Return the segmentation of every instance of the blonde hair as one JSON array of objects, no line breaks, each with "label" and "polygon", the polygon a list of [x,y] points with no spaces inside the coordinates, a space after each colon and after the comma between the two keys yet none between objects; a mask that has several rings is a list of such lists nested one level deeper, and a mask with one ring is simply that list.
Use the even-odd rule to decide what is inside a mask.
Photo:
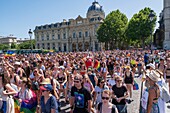
[{"label": "blonde hair", "polygon": [[110,98],[112,94],[110,90],[105,89],[104,91],[103,89],[102,95],[105,94],[109,95]]},{"label": "blonde hair", "polygon": [[115,75],[115,81],[118,79],[123,80],[123,78],[122,77],[117,75],[116,77]]}]

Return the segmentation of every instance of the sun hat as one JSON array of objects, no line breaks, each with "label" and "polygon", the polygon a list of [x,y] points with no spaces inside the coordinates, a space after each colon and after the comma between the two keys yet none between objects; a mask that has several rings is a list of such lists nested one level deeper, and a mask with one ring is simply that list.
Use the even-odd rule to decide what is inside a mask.
[{"label": "sun hat", "polygon": [[40,84],[44,85],[45,84],[51,84],[51,82],[49,78],[47,78],[43,79],[43,80]]},{"label": "sun hat", "polygon": [[155,65],[151,63],[147,64],[147,66],[152,67],[150,68],[155,69]]},{"label": "sun hat", "polygon": [[130,69],[130,66],[125,66],[125,69]]},{"label": "sun hat", "polygon": [[155,82],[159,81],[160,77],[160,74],[157,72],[153,70],[151,70],[149,74],[146,74],[146,76],[148,76],[151,80]]},{"label": "sun hat", "polygon": [[64,66],[60,66],[57,68],[64,70],[66,68]]},{"label": "sun hat", "polygon": [[14,64],[15,65],[21,65],[21,63],[16,61]]},{"label": "sun hat", "polygon": [[40,89],[43,90],[52,91],[52,85],[51,84],[47,84],[43,86],[40,86]]}]

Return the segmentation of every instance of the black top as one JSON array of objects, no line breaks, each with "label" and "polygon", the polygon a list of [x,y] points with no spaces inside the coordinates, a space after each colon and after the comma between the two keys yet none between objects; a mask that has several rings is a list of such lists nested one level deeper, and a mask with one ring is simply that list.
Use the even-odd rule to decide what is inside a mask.
[{"label": "black top", "polygon": [[74,101],[75,108],[74,109],[74,113],[88,113],[88,100],[92,100],[92,98],[91,94],[88,90],[83,87],[81,89],[77,89],[74,85],[71,89],[71,96],[74,97],[75,97],[75,103]]},{"label": "black top", "polygon": [[127,76],[126,72],[125,75],[124,82],[127,84],[132,84],[133,82],[133,78],[132,73],[131,71],[129,76]]},{"label": "black top", "polygon": [[[112,88],[113,92],[116,96],[118,98],[123,97],[127,91],[127,89],[124,85],[120,87],[117,87],[115,84]],[[119,104],[116,100],[116,99],[113,98],[112,103],[115,105],[125,105],[126,104],[125,99],[122,99]]]}]

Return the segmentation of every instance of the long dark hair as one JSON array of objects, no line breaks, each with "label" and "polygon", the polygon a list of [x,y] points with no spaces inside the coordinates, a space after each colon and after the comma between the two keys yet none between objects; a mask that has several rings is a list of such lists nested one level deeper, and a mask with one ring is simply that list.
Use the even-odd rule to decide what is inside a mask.
[{"label": "long dark hair", "polygon": [[23,77],[22,80],[22,82],[26,84],[26,86],[25,87],[29,89],[31,88],[31,80],[29,78]]},{"label": "long dark hair", "polygon": [[0,73],[2,74],[2,82],[3,80],[2,84],[4,88],[4,90],[6,90],[6,86],[5,88],[6,84],[10,84],[10,77],[6,76],[4,76],[4,73]]}]

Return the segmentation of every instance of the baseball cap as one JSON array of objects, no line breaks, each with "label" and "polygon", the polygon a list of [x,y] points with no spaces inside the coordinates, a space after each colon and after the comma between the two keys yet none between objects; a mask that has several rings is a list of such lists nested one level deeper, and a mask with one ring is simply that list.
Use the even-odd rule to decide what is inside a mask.
[{"label": "baseball cap", "polygon": [[40,89],[43,90],[52,91],[52,85],[51,84],[47,84],[43,86],[40,86]]}]

